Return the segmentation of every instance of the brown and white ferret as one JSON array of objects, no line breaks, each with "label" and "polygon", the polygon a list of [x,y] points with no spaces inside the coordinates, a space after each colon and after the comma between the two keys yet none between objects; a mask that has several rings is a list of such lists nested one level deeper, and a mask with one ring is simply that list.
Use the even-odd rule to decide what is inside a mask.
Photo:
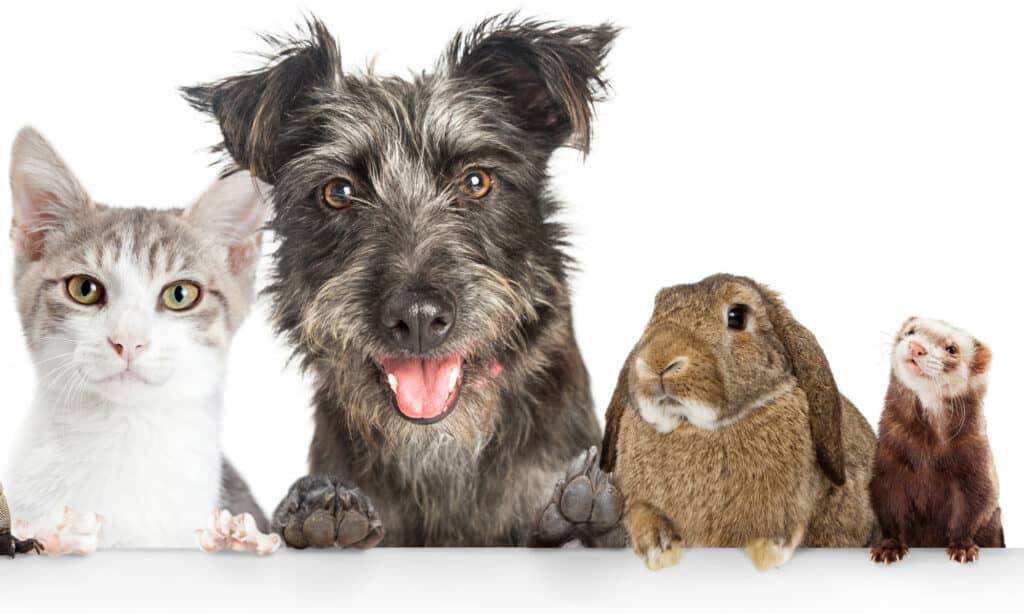
[{"label": "brown and white ferret", "polygon": [[989,348],[965,332],[940,321],[912,318],[902,326],[892,352],[892,372],[879,429],[879,440],[870,488],[871,501],[880,525],[883,540],[870,550],[874,562],[889,563],[901,560],[910,547],[944,547],[952,560],[971,563],[978,558],[979,547],[1005,547],[998,497],[998,481],[986,431],[983,404],[991,355]]}]

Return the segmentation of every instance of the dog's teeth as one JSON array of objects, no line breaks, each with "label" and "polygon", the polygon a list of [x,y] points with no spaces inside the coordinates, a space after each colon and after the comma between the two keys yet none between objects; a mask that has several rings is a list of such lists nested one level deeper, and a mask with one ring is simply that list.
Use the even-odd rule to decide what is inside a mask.
[{"label": "dog's teeth", "polygon": [[458,379],[458,371],[452,371],[449,380],[448,392],[451,393],[454,389],[457,383]]},{"label": "dog's teeth", "polygon": [[397,378],[394,374],[388,373],[387,378],[388,383],[393,392],[397,394],[398,382]]}]

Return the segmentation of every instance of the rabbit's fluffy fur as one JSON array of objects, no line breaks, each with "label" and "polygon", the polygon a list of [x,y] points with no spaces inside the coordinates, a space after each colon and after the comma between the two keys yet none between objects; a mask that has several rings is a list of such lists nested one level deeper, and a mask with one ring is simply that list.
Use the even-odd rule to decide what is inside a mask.
[{"label": "rabbit's fluffy fur", "polygon": [[849,401],[839,394],[825,357],[812,334],[794,320],[775,293],[749,279],[718,274],[695,284],[662,289],[645,333],[624,364],[607,416],[608,423],[602,461],[605,470],[613,470],[626,500],[626,527],[635,550],[652,569],[676,564],[683,547],[745,547],[754,565],[762,570],[783,564],[797,547],[866,547],[877,527],[867,491],[877,439],[867,421]]}]

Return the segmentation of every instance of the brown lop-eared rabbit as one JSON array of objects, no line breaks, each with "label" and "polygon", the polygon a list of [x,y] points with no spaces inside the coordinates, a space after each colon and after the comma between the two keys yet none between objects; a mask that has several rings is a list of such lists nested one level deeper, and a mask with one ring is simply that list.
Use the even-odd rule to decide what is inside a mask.
[{"label": "brown lop-eared rabbit", "polygon": [[622,369],[608,412],[602,460],[603,469],[614,472],[626,502],[626,527],[635,550],[653,570],[677,564],[683,547],[743,547],[758,570],[776,567],[790,559],[796,547],[866,547],[877,529],[867,489],[877,440],[869,424],[852,403],[839,393],[825,355],[812,334],[795,320],[776,293],[750,279],[717,274],[695,284],[669,287],[658,292],[653,317]]}]

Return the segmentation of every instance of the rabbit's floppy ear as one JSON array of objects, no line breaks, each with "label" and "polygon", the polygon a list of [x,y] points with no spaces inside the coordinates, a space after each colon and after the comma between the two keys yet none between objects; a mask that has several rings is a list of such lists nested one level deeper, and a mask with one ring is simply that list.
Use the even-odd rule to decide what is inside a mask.
[{"label": "rabbit's floppy ear", "polygon": [[810,425],[817,461],[830,480],[837,485],[845,484],[845,460],[842,438],[842,400],[826,357],[813,334],[793,318],[777,293],[762,285],[754,283],[763,300],[774,330],[786,350],[799,385],[808,399]]},{"label": "rabbit's floppy ear", "polygon": [[606,412],[606,423],[600,463],[601,469],[610,473],[614,470],[617,457],[617,442],[621,419],[629,403],[629,370],[634,358],[633,351],[627,358],[619,374],[617,384]]}]

